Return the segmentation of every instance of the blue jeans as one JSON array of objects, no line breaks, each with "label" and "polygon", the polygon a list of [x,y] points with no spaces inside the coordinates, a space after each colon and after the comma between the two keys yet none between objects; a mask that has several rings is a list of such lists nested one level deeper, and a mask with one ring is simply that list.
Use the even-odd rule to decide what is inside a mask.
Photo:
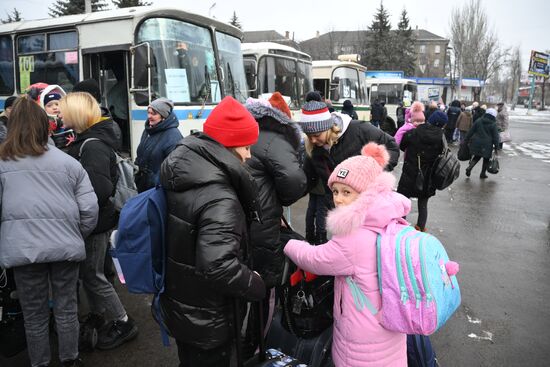
[{"label": "blue jeans", "polygon": [[91,235],[85,240],[86,250],[86,259],[82,262],[80,270],[80,277],[82,281],[82,286],[89,304],[90,312],[102,315],[107,312],[106,320],[121,320],[126,316],[126,312],[112,284],[106,278],[104,272],[105,257],[107,249],[109,243],[110,231]]},{"label": "blue jeans", "polygon": [[77,286],[79,263],[63,261],[48,263],[32,264],[13,268],[17,291],[23,313],[29,357],[32,367],[49,364],[51,359],[49,335],[50,308],[48,303],[50,286],[52,291],[53,301],[53,309],[58,337],[59,351],[59,358],[62,362],[76,359],[78,355],[79,324],[77,310]]}]

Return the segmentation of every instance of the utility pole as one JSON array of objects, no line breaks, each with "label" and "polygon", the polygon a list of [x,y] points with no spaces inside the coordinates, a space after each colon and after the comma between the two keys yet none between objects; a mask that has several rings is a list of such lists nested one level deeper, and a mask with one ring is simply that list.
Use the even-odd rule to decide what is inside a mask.
[{"label": "utility pole", "polygon": [[91,0],[85,0],[85,13],[91,13],[92,11],[92,7]]}]

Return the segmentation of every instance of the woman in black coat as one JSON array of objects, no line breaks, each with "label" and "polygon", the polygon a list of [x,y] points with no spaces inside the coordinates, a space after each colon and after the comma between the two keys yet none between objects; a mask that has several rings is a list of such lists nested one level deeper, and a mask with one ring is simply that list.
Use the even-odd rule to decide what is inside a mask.
[{"label": "woman in black coat", "polygon": [[281,218],[283,214],[283,206],[290,206],[304,195],[307,183],[306,175],[300,165],[298,158],[298,153],[300,146],[300,134],[298,126],[290,120],[290,111],[279,92],[275,92],[270,99],[272,107],[259,101],[247,102],[246,108],[254,117],[258,123],[260,130],[258,142],[252,148],[251,154],[252,158],[247,163],[259,189],[259,204],[261,208],[262,223],[252,223],[251,230],[251,238],[254,269],[258,271],[266,284],[269,289],[279,283],[284,263],[283,245],[280,241],[280,234]]},{"label": "woman in black coat", "polygon": [[483,117],[479,118],[468,132],[465,139],[465,143],[468,144],[472,157],[469,165],[466,169],[466,176],[470,177],[472,168],[483,158],[482,170],[480,176],[481,179],[485,179],[488,177],[486,173],[492,153],[493,149],[497,150],[499,145],[499,136],[496,121],[497,112],[494,108],[489,108]]},{"label": "woman in black coat", "polygon": [[[413,197],[418,198],[418,217],[415,229],[425,232],[428,213],[427,207],[429,198],[435,195],[436,190],[430,183],[430,172],[436,158],[442,152],[444,135],[443,128],[448,121],[447,116],[444,112],[437,110],[431,113],[428,123],[423,123],[419,125],[405,134],[400,144],[400,149],[405,151],[405,158],[401,177],[399,182],[397,191],[403,195],[409,198]],[[420,170],[423,176],[422,189],[418,188],[416,183]]]},{"label": "woman in black coat", "polygon": [[359,155],[363,146],[370,142],[374,142],[385,146],[390,156],[390,161],[386,167],[388,171],[392,170],[398,162],[399,150],[394,138],[371,124],[352,120],[348,115],[337,113],[329,113],[325,102],[311,101],[303,105],[301,119],[299,123],[308,140],[306,144],[308,155],[304,164],[304,169],[308,177],[308,191],[315,187],[319,179],[325,186],[326,192],[331,193],[326,184],[333,169],[344,160],[355,155]]},{"label": "woman in black coat", "polygon": [[259,301],[265,296],[265,285],[258,273],[252,271],[246,264],[249,248],[248,233],[249,221],[258,217],[257,190],[252,178],[242,163],[250,156],[250,148],[258,139],[258,124],[246,109],[235,99],[227,97],[211,112],[204,125],[204,133],[197,133],[184,138],[162,164],[160,178],[167,195],[168,217],[166,231],[167,263],[165,285],[165,291],[159,299],[164,320],[171,335],[176,339],[181,366],[225,367],[230,365],[235,328],[240,329],[240,321],[236,318],[239,300]]}]

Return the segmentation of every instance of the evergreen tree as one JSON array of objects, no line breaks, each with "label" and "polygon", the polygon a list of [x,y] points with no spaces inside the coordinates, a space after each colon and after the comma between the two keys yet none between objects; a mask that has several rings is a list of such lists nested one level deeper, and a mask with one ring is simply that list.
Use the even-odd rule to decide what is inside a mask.
[{"label": "evergreen tree", "polygon": [[[49,8],[49,16],[54,17],[76,14],[83,14],[85,11],[85,0],[56,0]],[[107,7],[103,0],[91,0],[92,12],[100,11]]]},{"label": "evergreen tree", "polygon": [[7,13],[8,17],[7,19],[0,21],[4,24],[14,22],[22,21],[21,14],[17,9],[18,8],[14,8],[12,13]]},{"label": "evergreen tree", "polygon": [[393,59],[393,70],[399,70],[404,71],[405,75],[409,76],[414,75],[416,58],[416,53],[414,45],[415,41],[411,27],[410,27],[408,15],[406,9],[403,9],[400,20],[399,20],[397,29],[395,32]]},{"label": "evergreen tree", "polygon": [[381,2],[376,14],[374,15],[374,19],[369,29],[371,32],[368,50],[368,56],[367,65],[369,69],[378,70],[389,69],[388,66],[391,62],[392,52],[392,42],[391,27],[389,19],[389,15],[382,2]]},{"label": "evergreen tree", "polygon": [[235,10],[233,14],[233,15],[230,20],[229,23],[234,26],[242,30],[242,26],[237,16]]},{"label": "evergreen tree", "polygon": [[152,4],[151,2],[145,2],[141,0],[112,0],[112,1],[116,8],[136,7],[137,6],[148,6]]}]

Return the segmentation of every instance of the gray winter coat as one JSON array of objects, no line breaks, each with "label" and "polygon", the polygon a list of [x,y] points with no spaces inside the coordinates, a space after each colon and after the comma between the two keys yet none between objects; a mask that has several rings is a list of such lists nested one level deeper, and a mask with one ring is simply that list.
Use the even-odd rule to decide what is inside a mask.
[{"label": "gray winter coat", "polygon": [[97,199],[86,172],[79,162],[52,145],[48,145],[48,149],[42,156],[19,158],[18,160],[0,161],[0,200],[1,212],[0,235],[0,266],[8,268],[30,264],[63,261],[81,261],[85,259],[84,239],[96,226],[98,214]]}]

